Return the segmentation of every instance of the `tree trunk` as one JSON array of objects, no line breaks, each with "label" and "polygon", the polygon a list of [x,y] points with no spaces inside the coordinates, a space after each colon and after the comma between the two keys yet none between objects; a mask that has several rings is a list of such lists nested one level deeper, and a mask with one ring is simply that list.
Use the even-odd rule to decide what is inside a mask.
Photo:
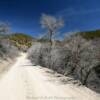
[{"label": "tree trunk", "polygon": [[92,70],[93,69],[90,70],[87,72],[85,77],[82,83],[82,84],[87,86],[87,81],[90,74]]},{"label": "tree trunk", "polygon": [[49,38],[50,46],[52,46],[52,36],[53,34],[52,30],[49,30]]},{"label": "tree trunk", "polygon": [[76,67],[73,67],[70,72],[66,73],[63,74],[66,76],[73,74],[76,69]]},{"label": "tree trunk", "polygon": [[52,32],[50,35],[50,41],[49,39],[50,43],[51,48],[52,46]]},{"label": "tree trunk", "polygon": [[79,76],[81,83],[83,80],[83,72],[84,68],[85,67],[81,68],[80,73],[80,78]]},{"label": "tree trunk", "polygon": [[49,53],[49,65],[48,65],[50,69],[52,69],[51,62],[51,56],[52,44],[53,44],[52,41],[52,37],[53,33],[52,30],[49,30],[49,40],[50,44]]}]

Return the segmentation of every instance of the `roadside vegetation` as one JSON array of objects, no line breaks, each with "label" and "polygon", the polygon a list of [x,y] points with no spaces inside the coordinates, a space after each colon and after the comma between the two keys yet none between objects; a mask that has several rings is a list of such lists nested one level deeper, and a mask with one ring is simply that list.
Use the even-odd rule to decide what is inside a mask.
[{"label": "roadside vegetation", "polygon": [[28,51],[26,50],[32,46],[32,43],[35,39],[30,36],[23,33],[14,33],[10,35],[9,38],[9,39],[13,44],[15,46],[20,50],[23,51]]},{"label": "roadside vegetation", "polygon": [[54,17],[52,16],[43,14],[41,17],[41,25],[46,31],[47,35],[48,35],[46,39],[44,40],[41,39],[41,41],[35,42],[32,46],[28,51],[28,58],[31,59],[32,62],[38,65],[49,68],[55,71],[56,72],[63,74],[63,75],[72,77],[76,80],[78,80],[82,83],[81,84],[86,86],[97,91],[98,92],[100,92],[100,88],[99,90],[98,88],[100,84],[100,62],[100,39],[99,34],[100,34],[97,30],[96,33],[96,35],[94,32],[80,33],[76,33],[72,35],[66,37],[62,40],[54,40],[53,36],[64,26],[64,22],[63,19]]},{"label": "roadside vegetation", "polygon": [[7,58],[11,58],[16,57],[17,53],[18,55],[18,51],[17,47],[15,47],[9,39],[10,32],[10,28],[8,24],[4,23],[0,23],[0,57],[1,59],[5,59],[6,61]]},{"label": "roadside vegetation", "polygon": [[15,62],[16,57],[19,56],[20,53],[24,51],[24,52],[28,50],[27,49],[31,46],[32,42],[32,39],[34,39],[30,36],[25,34],[19,33],[12,33],[10,29],[10,26],[8,24],[4,23],[0,23],[0,74],[6,70],[9,69],[9,64],[13,64],[11,63]]}]

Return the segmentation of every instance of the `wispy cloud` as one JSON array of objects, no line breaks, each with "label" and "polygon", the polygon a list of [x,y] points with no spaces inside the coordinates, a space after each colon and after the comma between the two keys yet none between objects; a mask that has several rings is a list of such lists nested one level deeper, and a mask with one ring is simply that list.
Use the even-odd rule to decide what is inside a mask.
[{"label": "wispy cloud", "polygon": [[96,13],[100,13],[100,9],[95,8],[97,9],[86,9],[82,10],[84,9],[79,9],[77,10],[73,8],[67,8],[65,9],[64,9],[58,12],[57,13],[56,15],[64,17],[64,18],[72,16],[74,17],[75,16],[84,15]]},{"label": "wispy cloud", "polygon": [[[93,9],[94,8],[88,9],[84,9],[86,8],[82,9],[84,8],[76,9],[73,7],[71,8],[67,8],[60,11],[56,13],[56,16],[60,17],[58,16],[60,16],[64,19],[65,23],[65,27],[63,32],[62,33],[67,35],[72,34],[76,32],[85,31],[86,30],[95,29],[95,28],[98,23],[97,22],[97,18],[99,21],[100,11],[99,7],[97,10],[97,8]],[[97,16],[98,14],[99,16]]]}]

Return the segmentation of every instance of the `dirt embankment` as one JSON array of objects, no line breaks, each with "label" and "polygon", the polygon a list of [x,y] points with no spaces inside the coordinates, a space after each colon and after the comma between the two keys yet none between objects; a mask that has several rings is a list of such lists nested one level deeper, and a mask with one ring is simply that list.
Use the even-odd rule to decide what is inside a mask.
[{"label": "dirt embankment", "polygon": [[0,59],[0,78],[1,78],[3,74],[7,72],[9,70],[16,60],[16,58],[12,59],[9,58],[5,60],[4,59]]}]

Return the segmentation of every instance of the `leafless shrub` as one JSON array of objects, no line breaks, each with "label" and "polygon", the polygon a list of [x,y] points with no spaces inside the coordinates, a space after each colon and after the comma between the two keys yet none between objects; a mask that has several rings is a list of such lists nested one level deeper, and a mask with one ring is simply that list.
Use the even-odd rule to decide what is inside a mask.
[{"label": "leafless shrub", "polygon": [[63,43],[65,44],[62,48],[59,44],[59,46],[52,46],[51,50],[50,48],[51,47],[47,44],[40,43],[33,45],[31,49],[29,51],[29,56],[31,60],[32,58],[32,61],[37,63],[38,64],[42,65],[42,66],[50,68],[62,74],[67,75],[71,74],[74,75],[75,78],[79,79],[82,83],[84,85],[86,85],[90,74],[95,67],[99,64],[99,60],[98,62],[96,51],[94,46],[93,46],[91,41],[88,41],[83,38],[82,37],[78,35],[79,36],[73,36],[69,38],[68,39],[67,43]]},{"label": "leafless shrub", "polygon": [[28,57],[34,62],[34,63],[39,64],[39,58],[40,54],[41,44],[39,43],[34,44],[28,51],[29,55]]},{"label": "leafless shrub", "polygon": [[13,58],[17,56],[18,54],[18,49],[14,46],[12,45],[10,41],[5,39],[6,40],[1,40],[0,43],[0,55],[1,59]]},{"label": "leafless shrub", "polygon": [[29,56],[28,56],[35,64],[39,64],[43,66],[49,66],[49,56],[48,58],[49,54],[49,46],[46,44],[37,43],[33,45],[28,51]]},{"label": "leafless shrub", "polygon": [[64,74],[68,63],[67,63],[69,59],[69,55],[70,57],[69,52],[70,51],[66,50],[66,48],[58,46],[56,48],[56,46],[52,48],[51,53],[51,63],[52,69],[60,73]]},{"label": "leafless shrub", "polygon": [[8,24],[9,23],[6,23],[0,22],[0,34],[4,34],[2,35],[7,34],[9,34],[10,30],[10,28]]},{"label": "leafless shrub", "polygon": [[95,46],[93,46],[91,41],[88,41],[83,38],[80,36],[73,36],[75,37],[71,37],[69,41],[65,46],[67,47],[67,50],[71,51],[70,54],[71,52],[71,57],[68,63],[69,63],[68,66],[70,66],[71,70],[69,73],[76,73],[73,75],[76,75],[78,79],[80,79],[82,83],[82,84],[86,85],[88,78],[92,70],[97,66],[99,62],[96,55],[96,51],[94,47]]}]

